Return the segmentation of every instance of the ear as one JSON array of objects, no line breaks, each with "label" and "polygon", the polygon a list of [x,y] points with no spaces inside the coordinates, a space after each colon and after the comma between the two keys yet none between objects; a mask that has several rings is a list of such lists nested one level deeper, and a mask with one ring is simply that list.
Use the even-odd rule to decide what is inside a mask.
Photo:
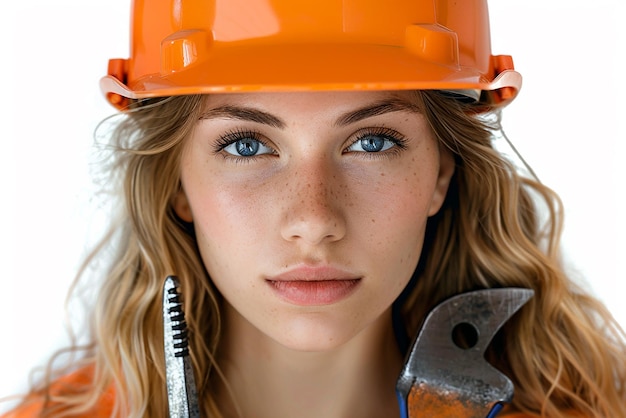
[{"label": "ear", "polygon": [[445,147],[440,145],[439,149],[440,157],[440,161],[439,172],[435,189],[429,210],[428,216],[434,215],[439,211],[445,200],[451,179],[455,170],[455,161],[451,152]]},{"label": "ear", "polygon": [[184,221],[189,223],[193,222],[193,216],[188,201],[187,197],[182,188],[180,188],[173,198],[172,203],[173,208],[178,217]]}]

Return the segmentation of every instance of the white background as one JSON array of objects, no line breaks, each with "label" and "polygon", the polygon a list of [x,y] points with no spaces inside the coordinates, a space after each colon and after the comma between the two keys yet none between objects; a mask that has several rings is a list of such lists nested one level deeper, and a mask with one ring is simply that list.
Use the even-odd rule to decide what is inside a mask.
[{"label": "white background", "polygon": [[[64,343],[63,306],[65,295],[82,257],[101,228],[103,215],[96,212],[92,180],[92,132],[98,122],[112,112],[98,90],[98,79],[105,73],[108,57],[127,57],[129,0],[32,0],[5,2],[0,9],[0,75],[2,106],[0,113],[0,307],[0,397],[25,389],[30,368],[41,365],[53,350]],[[607,304],[622,325],[626,325],[624,258],[626,254],[626,165],[622,161],[626,153],[624,65],[626,46],[626,10],[623,0],[490,0],[494,54],[512,54],[525,84],[518,99],[504,111],[505,131],[544,182],[559,191],[567,209],[564,247],[574,276],[584,278],[586,285]],[[0,404],[0,412],[10,404]]]}]

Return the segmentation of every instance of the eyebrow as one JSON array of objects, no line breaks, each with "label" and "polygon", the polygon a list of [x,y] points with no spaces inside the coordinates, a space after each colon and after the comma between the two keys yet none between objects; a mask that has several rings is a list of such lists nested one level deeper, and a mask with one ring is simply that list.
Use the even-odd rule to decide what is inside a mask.
[{"label": "eyebrow", "polygon": [[[408,101],[395,98],[391,98],[370,104],[358,109],[346,113],[337,118],[332,125],[336,127],[341,127],[349,125],[371,117],[389,113],[405,111],[405,112],[420,113],[420,110],[418,106]],[[225,105],[209,109],[200,115],[199,120],[223,118],[254,122],[271,126],[280,129],[285,128],[286,124],[283,120],[267,112],[251,107]]]},{"label": "eyebrow", "polygon": [[287,125],[281,119],[269,113],[254,108],[225,105],[210,109],[205,112],[200,116],[199,120],[222,118],[255,122],[271,126],[277,128],[282,129]]},{"label": "eyebrow", "polygon": [[406,100],[393,98],[391,99],[386,99],[349,112],[339,117],[333,124],[335,126],[340,127],[355,123],[368,118],[389,113],[406,111],[414,113],[420,113],[420,110],[418,106]]}]

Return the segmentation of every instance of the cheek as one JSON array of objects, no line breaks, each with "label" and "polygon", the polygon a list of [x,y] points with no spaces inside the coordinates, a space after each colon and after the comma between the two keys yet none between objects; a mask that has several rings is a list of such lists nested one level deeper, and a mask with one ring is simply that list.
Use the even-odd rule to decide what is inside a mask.
[{"label": "cheek", "polygon": [[234,254],[244,260],[250,249],[252,243],[257,242],[264,235],[265,225],[267,220],[264,216],[255,193],[237,190],[215,184],[204,184],[200,187],[203,192],[189,198],[194,216],[194,224],[201,251],[207,248],[215,252],[219,251],[226,257],[230,254]]},{"label": "cheek", "polygon": [[435,188],[436,177],[434,169],[426,169],[422,167],[411,170],[401,170],[397,173],[379,173],[378,179],[372,179],[359,185],[354,192],[354,213],[360,212],[360,217],[365,220],[364,224],[372,228],[372,233],[376,232],[372,238],[379,237],[394,241],[398,239],[406,240],[412,237],[420,237],[428,216],[430,206]]},{"label": "cheek", "polygon": [[376,271],[376,275],[381,278],[383,289],[395,298],[407,284],[417,264],[421,254],[430,205],[435,188],[436,169],[426,170],[422,169],[408,170],[398,176],[380,175],[381,180],[374,183],[376,187],[364,187],[355,192],[355,213],[360,221],[354,221],[351,230],[357,241],[362,242],[363,259],[376,261],[369,266]]},{"label": "cheek", "polygon": [[242,208],[247,207],[241,204],[241,199],[236,199],[224,190],[224,183],[220,181],[219,173],[209,167],[206,163],[197,157],[201,150],[191,149],[184,157],[182,162],[181,183],[189,205],[199,249],[208,272],[213,276],[213,270],[219,268],[221,264],[228,264],[228,260],[216,254],[226,254],[237,250],[232,241],[241,235],[240,227],[250,220],[250,213],[242,213]]}]

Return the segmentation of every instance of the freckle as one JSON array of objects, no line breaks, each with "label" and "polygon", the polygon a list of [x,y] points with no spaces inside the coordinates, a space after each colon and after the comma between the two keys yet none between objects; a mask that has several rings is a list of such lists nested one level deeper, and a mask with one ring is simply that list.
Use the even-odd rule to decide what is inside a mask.
[{"label": "freckle", "polygon": [[380,176],[385,176],[385,173],[382,173],[381,171]]},{"label": "freckle", "polygon": [[372,218],[371,221],[373,223],[375,223],[376,222],[374,218]]}]

